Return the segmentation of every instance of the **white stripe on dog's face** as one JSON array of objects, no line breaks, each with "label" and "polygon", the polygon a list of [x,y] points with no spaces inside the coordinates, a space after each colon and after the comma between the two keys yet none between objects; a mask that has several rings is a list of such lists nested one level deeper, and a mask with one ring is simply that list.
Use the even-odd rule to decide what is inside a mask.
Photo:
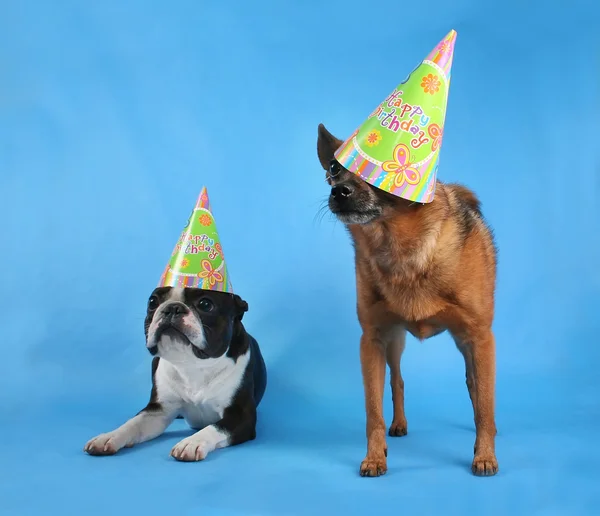
[{"label": "white stripe on dog's face", "polygon": [[169,292],[167,296],[154,313],[151,324],[148,329],[147,348],[152,348],[158,346],[158,355],[174,363],[192,359],[197,360],[191,348],[190,344],[202,351],[205,347],[205,338],[201,323],[188,306],[186,315],[179,317],[171,324],[172,328],[165,331],[164,326],[166,312],[176,304],[185,304],[183,287],[174,287]]}]

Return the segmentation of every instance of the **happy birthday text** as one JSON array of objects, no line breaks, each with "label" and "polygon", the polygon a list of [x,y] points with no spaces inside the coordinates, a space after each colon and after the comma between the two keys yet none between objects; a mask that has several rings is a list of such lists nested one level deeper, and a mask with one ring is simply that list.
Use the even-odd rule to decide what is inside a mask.
[{"label": "happy birthday text", "polygon": [[[431,118],[425,114],[421,106],[408,104],[398,97],[403,94],[403,90],[396,90],[370,115],[377,117],[381,126],[396,133],[400,130],[416,136],[410,142],[411,147],[417,149],[431,140],[426,136],[425,129]],[[389,111],[384,110],[389,107]]]},{"label": "happy birthday text", "polygon": [[207,253],[210,260],[213,260],[220,255],[222,259],[222,252],[221,245],[210,238],[206,234],[198,235],[190,235],[181,239],[176,246],[174,253],[179,253],[185,245],[184,252],[186,254],[192,254]]}]

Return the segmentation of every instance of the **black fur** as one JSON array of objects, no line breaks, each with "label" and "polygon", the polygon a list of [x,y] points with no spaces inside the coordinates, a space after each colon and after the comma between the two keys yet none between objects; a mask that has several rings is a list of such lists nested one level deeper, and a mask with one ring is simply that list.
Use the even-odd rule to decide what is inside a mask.
[{"label": "black fur", "polygon": [[262,399],[266,386],[266,369],[263,359],[257,360],[259,356],[257,341],[246,333],[241,337],[251,349],[251,358],[243,377],[241,385],[230,406],[224,410],[223,418],[215,425],[229,434],[230,445],[240,444],[248,440],[253,440],[256,436],[256,408]]},{"label": "black fur", "polygon": [[155,381],[155,374],[158,367],[159,362],[160,358],[155,356],[152,361],[152,371],[151,369],[152,386],[150,400],[146,407],[142,410],[147,411],[157,411],[161,409],[160,403],[158,401],[158,396]]}]

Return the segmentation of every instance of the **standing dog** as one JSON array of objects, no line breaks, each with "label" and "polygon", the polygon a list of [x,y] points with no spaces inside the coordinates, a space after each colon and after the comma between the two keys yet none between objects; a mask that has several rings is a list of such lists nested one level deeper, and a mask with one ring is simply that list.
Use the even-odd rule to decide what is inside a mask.
[{"label": "standing dog", "polygon": [[467,388],[473,405],[476,433],[472,471],[478,476],[495,475],[498,470],[495,448],[496,429],[494,415],[495,363],[495,344],[492,329],[496,268],[496,251],[491,233],[482,216],[478,198],[463,186],[437,183],[435,201],[423,205],[410,202],[372,186],[344,168],[334,158],[334,153],[343,143],[320,124],[318,135],[318,157],[331,187],[329,208],[347,227],[354,242],[357,291],[357,312],[362,331],[360,351],[366,405],[368,452],[360,467],[361,476],[377,476],[385,474],[387,450],[383,412],[383,396],[386,360],[390,369],[394,414],[389,436],[406,436],[407,426],[404,410],[404,385],[400,369],[400,360],[405,344],[406,330],[421,341],[448,329],[465,359]]},{"label": "standing dog", "polygon": [[117,429],[91,439],[83,450],[92,455],[113,455],[121,449],[153,439],[162,434],[176,417],[184,417],[191,427],[200,430],[176,444],[170,455],[179,461],[200,461],[215,449],[239,444],[256,438],[256,409],[266,389],[266,368],[256,340],[247,333],[241,321],[249,306],[239,296],[223,292],[190,288],[158,287],[152,294],[148,302],[145,329],[147,348],[154,357],[152,364],[152,389],[149,403],[141,412]]}]

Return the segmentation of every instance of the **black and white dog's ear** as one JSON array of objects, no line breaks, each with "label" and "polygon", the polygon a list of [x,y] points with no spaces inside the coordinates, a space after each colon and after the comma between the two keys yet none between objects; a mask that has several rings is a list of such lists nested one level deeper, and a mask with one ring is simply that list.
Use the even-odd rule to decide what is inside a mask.
[{"label": "black and white dog's ear", "polygon": [[243,300],[240,296],[234,294],[234,296],[233,296],[236,309],[236,315],[240,321],[242,320],[244,313],[248,311],[249,307],[247,302]]}]

